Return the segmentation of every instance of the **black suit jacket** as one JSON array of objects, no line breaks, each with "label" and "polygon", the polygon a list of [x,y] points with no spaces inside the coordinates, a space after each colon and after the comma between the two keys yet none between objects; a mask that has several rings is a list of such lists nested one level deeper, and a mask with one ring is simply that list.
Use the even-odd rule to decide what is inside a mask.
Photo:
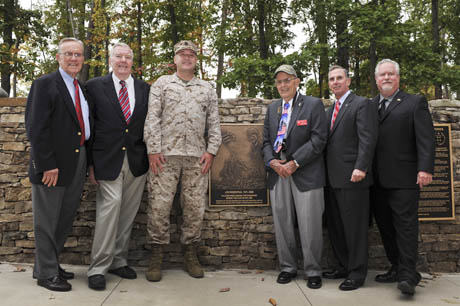
[{"label": "black suit jacket", "polygon": [[[371,168],[377,137],[377,112],[372,106],[369,99],[350,93],[343,103],[337,116],[332,130],[328,127],[328,141],[326,149],[326,162],[328,185],[334,188],[358,188],[369,187],[373,181]],[[366,172],[366,177],[359,182],[354,183],[350,181],[351,176],[354,169],[358,169]],[[326,117],[330,128],[330,124],[334,109],[334,105],[326,111]]]},{"label": "black suit jacket", "polygon": [[75,108],[71,96],[59,71],[45,75],[39,78],[33,82],[27,99],[25,118],[25,122],[27,133],[31,146],[29,172],[29,179],[34,184],[42,184],[43,171],[59,168],[57,186],[65,186],[70,184],[74,176],[76,167],[78,162],[81,132]]},{"label": "black suit jacket", "polygon": [[[384,115],[379,122],[379,131],[375,157],[376,175],[380,185],[385,188],[419,188],[416,184],[418,171],[424,171],[430,173],[434,173],[435,142],[433,125],[426,98],[422,96],[412,95],[399,91],[388,106]],[[378,109],[379,95],[372,100],[374,108]]]},{"label": "black suit jacket", "polygon": [[110,73],[104,76],[91,79],[87,82],[86,87],[87,92],[94,118],[94,129],[90,143],[90,156],[89,163],[94,166],[95,176],[97,180],[115,180],[118,176],[121,170],[126,150],[130,169],[134,176],[139,176],[145,173],[148,169],[148,160],[146,147],[143,138],[143,131],[148,105],[148,98],[150,87],[146,82],[140,80],[134,79],[135,105],[129,124],[127,124],[120,107],[117,93]]},{"label": "black suit jacket", "polygon": [[[286,154],[287,160],[296,160],[300,166],[292,175],[294,181],[297,187],[301,191],[306,191],[319,188],[325,186],[325,169],[323,155],[323,150],[326,144],[327,138],[327,126],[324,105],[320,99],[299,94],[294,104],[290,119],[286,137]],[[279,99],[268,106],[264,123],[264,137],[262,150],[264,158],[264,162],[269,173],[268,182],[268,187],[272,190],[278,178],[278,174],[268,166],[269,161],[275,158],[279,159],[279,154],[276,154],[273,147],[277,134],[281,115],[282,99]]]}]

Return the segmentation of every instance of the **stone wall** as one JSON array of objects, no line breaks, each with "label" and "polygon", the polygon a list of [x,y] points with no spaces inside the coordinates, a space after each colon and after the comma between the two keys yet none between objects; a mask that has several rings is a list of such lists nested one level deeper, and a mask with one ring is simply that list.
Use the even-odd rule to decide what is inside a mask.
[{"label": "stone wall", "polygon": [[[27,166],[30,147],[25,136],[24,119],[25,99],[0,99],[0,261],[19,262],[33,262],[34,244],[30,183],[27,177]],[[272,215],[269,207],[245,207],[211,208],[207,207],[202,232],[202,241],[199,250],[200,260],[210,268],[230,268],[273,269],[277,267],[276,249]],[[438,100],[430,103],[434,121],[440,123],[451,123],[452,129],[456,199],[456,221],[421,222],[420,231],[420,255],[419,266],[422,271],[460,272],[460,169],[459,165],[460,155],[460,101]],[[95,188],[87,182],[84,188],[81,205],[61,259],[63,263],[76,264],[89,264],[92,239],[95,222]],[[220,113],[222,123],[263,123],[266,107],[271,101],[258,99],[240,98],[220,101]],[[136,266],[147,266],[150,249],[146,237],[146,191],[134,225],[130,248],[130,262]],[[165,267],[180,267],[182,263],[182,250],[179,241],[179,225],[182,219],[177,196],[171,216],[171,233],[172,243],[166,248]],[[388,265],[375,224],[369,231],[369,265],[371,269],[383,269]],[[334,260],[327,236],[325,232],[325,246],[323,256],[323,266],[327,267]],[[329,101],[325,101],[325,105],[330,105]]]}]

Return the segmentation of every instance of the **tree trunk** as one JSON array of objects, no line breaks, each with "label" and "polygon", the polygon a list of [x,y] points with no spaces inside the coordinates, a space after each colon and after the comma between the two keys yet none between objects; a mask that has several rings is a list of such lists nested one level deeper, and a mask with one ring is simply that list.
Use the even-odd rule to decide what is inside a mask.
[{"label": "tree trunk", "polygon": [[138,55],[137,62],[138,73],[137,74],[138,78],[142,80],[143,75],[142,64],[142,12],[142,4],[140,0],[138,0],[137,3],[137,45],[138,49],[137,51]]},{"label": "tree trunk", "polygon": [[78,29],[76,29],[76,25],[75,27],[73,16],[71,4],[70,0],[68,0],[66,1],[66,5],[67,13],[68,13],[69,23],[71,24],[72,30],[72,35],[73,37],[77,37],[78,33]]},{"label": "tree trunk", "polygon": [[347,33],[348,25],[348,15],[349,11],[341,9],[347,4],[342,1],[338,1],[339,8],[336,12],[336,29],[337,51],[337,63],[341,66],[348,70],[349,70],[349,47],[347,41],[348,31]]},{"label": "tree trunk", "polygon": [[[371,88],[371,95],[372,97],[376,95],[377,95],[378,91],[377,85],[376,84],[374,74],[375,76],[375,70],[377,62],[376,47],[375,35],[373,35],[370,41],[369,56],[369,73],[370,79],[369,77]],[[371,4],[370,5],[375,9],[377,9],[378,5],[378,0],[372,0]]]},{"label": "tree trunk", "polygon": [[[175,12],[174,1],[170,0],[168,2],[168,7],[170,15],[171,29],[171,38],[173,42],[173,46],[174,45],[179,42],[178,26],[177,23],[176,16]],[[173,52],[174,54],[174,49]]]},{"label": "tree trunk", "polygon": [[326,9],[326,5],[325,0],[321,0],[316,2],[317,3],[316,12],[316,29],[318,37],[318,41],[320,46],[320,54],[319,77],[319,97],[329,98],[329,92],[326,85],[327,83],[327,77],[329,64],[328,51],[327,30]]},{"label": "tree trunk", "polygon": [[1,86],[9,95],[11,90],[11,84],[10,80],[12,72],[12,68],[9,62],[12,60],[10,51],[14,44],[13,37],[14,20],[16,16],[17,0],[12,1],[10,0],[3,1],[3,10],[2,14],[4,17],[4,24],[2,24],[3,31],[2,32],[2,36],[3,42],[2,47],[2,51],[5,51],[0,62],[0,68]]},{"label": "tree trunk", "polygon": [[221,26],[218,42],[218,55],[217,76],[217,80],[216,87],[217,97],[221,99],[222,91],[222,86],[219,82],[223,74],[224,62],[224,49],[225,29],[227,25],[228,4],[228,0],[223,0],[222,3]]},{"label": "tree trunk", "polygon": [[259,48],[260,56],[263,60],[268,58],[268,48],[266,43],[265,30],[265,1],[263,0],[258,0],[257,3],[257,12],[258,12],[257,16],[259,32]]},{"label": "tree trunk", "polygon": [[[441,59],[440,46],[439,24],[438,15],[438,4],[439,6],[438,0],[433,0],[431,1],[432,5],[432,34],[433,44],[432,49],[434,53],[438,56],[438,60],[437,65],[440,71],[442,67]],[[435,98],[437,99],[441,99],[442,97],[442,89],[441,84],[437,81],[435,80],[434,84],[435,92]]]},{"label": "tree trunk", "polygon": [[[95,0],[91,0],[91,7],[89,23],[86,35],[86,41],[89,42],[85,44],[84,49],[84,57],[86,61],[87,61],[91,59],[93,43],[94,19],[94,14]],[[79,80],[84,83],[89,79],[89,73],[90,67],[88,63],[84,63],[81,71],[79,76]]]}]

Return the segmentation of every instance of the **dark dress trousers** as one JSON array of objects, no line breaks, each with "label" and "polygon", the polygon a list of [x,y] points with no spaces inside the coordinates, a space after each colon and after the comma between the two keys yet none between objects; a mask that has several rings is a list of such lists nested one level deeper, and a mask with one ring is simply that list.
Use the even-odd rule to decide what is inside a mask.
[{"label": "dark dress trousers", "polygon": [[[418,171],[423,171],[433,174],[434,168],[435,144],[433,125],[426,98],[421,96],[412,95],[399,91],[388,106],[383,116],[379,121],[379,131],[374,162],[374,175],[375,185],[371,191],[371,197],[372,207],[376,222],[379,228],[386,253],[391,264],[398,267],[398,277],[400,281],[405,280],[415,285],[420,281],[420,275],[416,270],[416,265],[418,253],[418,211],[419,187],[416,183]],[[374,108],[378,108],[380,96],[376,96],[372,101]]]},{"label": "dark dress trousers", "polygon": [[[377,114],[371,104],[369,99],[350,93],[342,104],[332,129],[328,129],[328,141],[326,149],[327,188],[325,198],[325,212],[328,230],[333,250],[339,265],[338,270],[347,273],[349,279],[365,280],[367,273],[368,246],[367,242],[368,238],[369,196],[369,187],[373,182],[371,168],[372,160],[377,139]],[[365,178],[358,182],[350,182],[354,168],[366,172]],[[325,112],[330,125],[334,109],[334,105]]]},{"label": "dark dress trousers", "polygon": [[133,175],[137,177],[146,173],[149,167],[146,147],[143,138],[143,131],[148,105],[148,97],[150,86],[146,83],[140,80],[134,79],[135,105],[130,121],[129,126],[122,113],[117,94],[111,73],[104,76],[95,78],[88,81],[86,85],[90,103],[95,122],[93,136],[90,142],[90,147],[91,153],[89,157],[89,163],[94,166],[95,176],[97,180],[115,180],[118,176],[122,167],[124,157],[126,152],[128,157],[129,167]]},{"label": "dark dress trousers", "polygon": [[[84,147],[80,147],[81,132],[75,108],[71,96],[59,71],[42,76],[33,82],[27,100],[25,116],[25,122],[27,133],[31,146],[29,172],[29,178],[32,183],[32,197],[36,253],[35,257],[34,276],[40,279],[47,279],[58,275],[59,255],[63,248],[66,239],[72,228],[72,224],[78,207],[86,171],[86,151]],[[57,187],[46,187],[41,182],[44,172],[55,168],[59,169]]]}]

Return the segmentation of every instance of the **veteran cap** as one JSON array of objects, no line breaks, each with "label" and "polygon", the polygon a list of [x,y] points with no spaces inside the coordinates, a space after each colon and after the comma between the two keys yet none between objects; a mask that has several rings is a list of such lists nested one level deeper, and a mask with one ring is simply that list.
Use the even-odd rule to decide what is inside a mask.
[{"label": "veteran cap", "polygon": [[175,44],[174,48],[175,54],[182,50],[191,50],[195,52],[196,53],[198,53],[198,50],[196,45],[192,42],[188,40],[183,40]]},{"label": "veteran cap", "polygon": [[293,75],[296,77],[297,77],[296,71],[294,69],[291,65],[284,64],[284,65],[279,66],[276,70],[274,74],[274,77],[276,77],[277,73],[282,72],[284,72],[288,74]]}]

